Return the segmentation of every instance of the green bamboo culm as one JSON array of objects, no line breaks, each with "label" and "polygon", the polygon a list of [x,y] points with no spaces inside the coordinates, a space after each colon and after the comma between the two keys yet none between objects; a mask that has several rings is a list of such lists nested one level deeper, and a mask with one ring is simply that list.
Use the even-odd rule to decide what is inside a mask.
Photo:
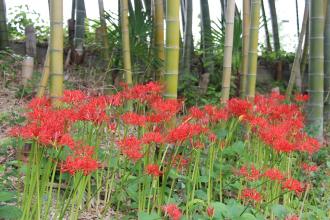
[{"label": "green bamboo culm", "polygon": [[255,95],[256,79],[257,71],[258,49],[258,39],[259,27],[260,7],[261,3],[260,0],[251,0],[251,21],[250,25],[249,46],[248,68],[247,81],[247,88],[246,95],[247,99],[251,101],[254,99]]},{"label": "green bamboo culm", "polygon": [[308,108],[308,124],[312,134],[314,136],[321,141],[323,140],[323,113],[324,103],[323,105],[324,97],[324,15],[323,11],[324,7],[323,0],[314,0],[310,2],[310,38],[309,36],[310,44],[309,69],[308,74],[308,91],[309,95]]},{"label": "green bamboo culm", "polygon": [[270,14],[271,14],[272,28],[273,32],[274,48],[275,52],[279,52],[280,50],[280,44],[279,33],[278,26],[277,15],[275,3],[275,0],[269,0]]},{"label": "green bamboo culm", "polygon": [[100,21],[101,29],[102,45],[103,43],[102,52],[102,56],[104,60],[108,61],[109,59],[109,47],[108,38],[106,22],[104,12],[104,7],[103,0],[98,0],[99,6]]},{"label": "green bamboo culm", "polygon": [[[291,71],[290,77],[286,91],[286,98],[287,100],[290,99],[294,85],[294,83],[298,74],[301,74],[300,69],[300,63],[302,56],[302,50],[304,38],[307,39],[305,36],[308,23],[307,24],[308,18],[309,6],[308,1],[306,1],[304,14],[303,18],[303,22],[300,34],[299,35],[299,39],[294,60]],[[300,90],[302,89],[300,88],[299,88]]]},{"label": "green bamboo culm", "polygon": [[8,45],[8,31],[6,17],[6,9],[5,0],[0,0],[0,50],[5,49]]},{"label": "green bamboo culm", "polygon": [[165,72],[164,76],[165,86],[164,97],[171,99],[176,99],[177,97],[178,77],[179,67],[179,29],[180,25],[179,18],[179,0],[166,0],[166,35],[165,58]]},{"label": "green bamboo culm", "polygon": [[125,74],[124,73],[125,81],[130,87],[132,84],[132,71],[131,64],[130,45],[129,31],[128,12],[128,0],[120,0],[120,19],[121,23],[122,41],[123,64],[123,67]]},{"label": "green bamboo culm", "polygon": [[74,38],[73,40],[75,51],[79,56],[82,56],[83,54],[84,34],[85,32],[85,20],[86,14],[84,0],[76,0],[75,9],[75,14],[76,18]]},{"label": "green bamboo culm", "polygon": [[160,64],[157,68],[156,73],[156,80],[158,80],[162,82],[164,79],[164,61],[165,57],[164,46],[164,15],[163,0],[154,0],[154,20],[153,18],[154,24],[154,40],[156,56],[160,62]]},{"label": "green bamboo culm", "polygon": [[231,71],[232,69],[232,60],[233,42],[234,28],[235,6],[235,0],[228,0],[227,2],[226,15],[226,22],[225,35],[224,52],[223,69],[222,82],[221,101],[222,103],[226,103],[229,98],[230,92]]},{"label": "green bamboo culm", "polygon": [[324,93],[325,91],[324,98],[324,120],[327,121],[330,119],[330,1],[328,0],[327,3],[327,11],[325,21],[325,29],[324,38],[325,36],[324,43]]},{"label": "green bamboo culm", "polygon": [[242,65],[241,69],[240,86],[240,96],[241,98],[245,98],[246,94],[247,80],[248,64],[249,42],[249,36],[250,16],[250,0],[244,0],[243,3],[243,33],[242,54]]},{"label": "green bamboo culm", "polygon": [[53,106],[57,107],[61,104],[60,99],[62,97],[63,93],[63,45],[63,0],[50,0],[50,59],[50,96]]},{"label": "green bamboo culm", "polygon": [[46,90],[49,77],[49,73],[50,57],[50,50],[48,46],[46,56],[44,63],[42,74],[38,87],[37,93],[36,97],[40,98],[44,96],[45,94],[45,90]]}]

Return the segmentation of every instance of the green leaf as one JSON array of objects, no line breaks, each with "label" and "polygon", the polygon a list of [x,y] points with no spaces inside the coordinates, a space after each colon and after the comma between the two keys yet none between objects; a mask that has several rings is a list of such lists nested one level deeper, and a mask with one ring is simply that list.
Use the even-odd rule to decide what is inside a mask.
[{"label": "green leaf", "polygon": [[146,212],[139,212],[138,215],[138,220],[157,220],[162,218],[157,214],[158,213],[153,212],[149,214]]},{"label": "green leaf", "polygon": [[19,219],[21,217],[22,213],[20,209],[14,206],[0,206],[0,219]]},{"label": "green leaf", "polygon": [[285,218],[283,217],[287,216],[288,212],[287,208],[282,205],[278,204],[273,204],[275,205],[272,205],[271,209],[274,215],[279,218]]},{"label": "green leaf", "polygon": [[15,199],[16,195],[16,193],[12,192],[11,192],[4,191],[0,192],[0,202],[5,202],[10,201],[14,199]]},{"label": "green leaf", "polygon": [[232,145],[224,149],[223,154],[229,155],[231,156],[236,154],[240,154],[244,149],[244,143],[242,141],[238,141],[236,142]]},{"label": "green leaf", "polygon": [[215,202],[211,203],[211,205],[214,209],[214,217],[217,219],[222,219],[222,217],[228,218],[230,215],[230,213],[228,209],[227,205],[223,204],[225,203],[218,202]]}]

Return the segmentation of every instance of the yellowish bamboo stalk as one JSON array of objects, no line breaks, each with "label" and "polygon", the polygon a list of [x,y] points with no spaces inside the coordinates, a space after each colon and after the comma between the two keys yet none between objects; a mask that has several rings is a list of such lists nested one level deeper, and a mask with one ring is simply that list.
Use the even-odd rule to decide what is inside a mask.
[{"label": "yellowish bamboo stalk", "polygon": [[232,67],[232,58],[233,42],[234,28],[235,6],[235,0],[227,0],[226,19],[225,37],[224,50],[223,71],[222,82],[221,102],[226,103],[229,98],[230,92],[231,71]]},{"label": "yellowish bamboo stalk", "polygon": [[50,96],[53,106],[57,107],[61,105],[60,99],[63,94],[63,78],[64,80],[63,73],[63,0],[50,0],[50,23],[51,21],[50,30]]},{"label": "yellowish bamboo stalk", "polygon": [[164,45],[164,14],[163,9],[164,11],[163,4],[163,0],[154,0],[154,20],[155,42],[156,54],[157,58],[161,61],[161,65],[158,68],[156,74],[156,80],[164,81],[164,65],[163,63],[165,58]]},{"label": "yellowish bamboo stalk", "polygon": [[37,93],[36,97],[40,98],[44,96],[48,81],[49,75],[50,56],[50,51],[48,47],[47,51],[46,56],[44,63],[41,79],[39,84]]},{"label": "yellowish bamboo stalk", "polygon": [[177,97],[178,77],[179,67],[179,29],[180,25],[179,18],[179,0],[167,0],[166,3],[166,41],[165,64],[165,72],[164,76],[165,82],[165,86],[164,97],[171,99],[176,99]]},{"label": "yellowish bamboo stalk", "polygon": [[107,29],[104,13],[104,7],[103,0],[98,0],[99,6],[100,22],[101,26],[102,42],[103,42],[102,55],[105,60],[108,60],[109,58],[109,47]]},{"label": "yellowish bamboo stalk", "polygon": [[250,16],[250,0],[244,0],[243,3],[243,44],[242,53],[243,51],[242,64],[241,74],[240,85],[240,94],[241,98],[245,98],[247,85],[247,81],[248,63],[249,43],[249,36]]},{"label": "yellowish bamboo stalk", "polygon": [[256,80],[257,72],[258,46],[258,40],[259,26],[260,20],[259,22],[260,14],[260,4],[261,4],[260,0],[251,0],[251,20],[250,27],[249,48],[248,65],[247,86],[247,99],[251,101],[254,99],[255,95]]},{"label": "yellowish bamboo stalk", "polygon": [[122,38],[123,64],[125,81],[128,85],[132,85],[132,70],[131,65],[130,46],[129,30],[128,11],[128,0],[122,0],[120,1],[121,13],[121,24]]},{"label": "yellowish bamboo stalk", "polygon": [[286,92],[286,98],[289,99],[291,95],[293,89],[294,83],[295,80],[297,75],[300,74],[300,64],[302,52],[302,49],[304,38],[307,39],[305,36],[306,32],[308,16],[309,9],[309,5],[307,2],[309,1],[306,1],[304,14],[303,21],[303,22],[299,36],[299,39],[297,48],[294,60],[292,67],[289,81],[288,86]]}]

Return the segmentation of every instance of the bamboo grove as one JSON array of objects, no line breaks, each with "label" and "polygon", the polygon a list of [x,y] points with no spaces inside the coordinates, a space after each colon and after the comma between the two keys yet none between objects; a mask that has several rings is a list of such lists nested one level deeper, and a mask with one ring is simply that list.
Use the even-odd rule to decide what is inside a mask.
[{"label": "bamboo grove", "polygon": [[[136,63],[135,49],[137,43],[132,40],[138,32],[139,22],[150,22],[150,29],[140,30],[144,32],[142,44],[148,50],[146,59],[153,59],[153,64],[148,68],[147,73],[153,73],[142,78],[142,81],[155,80],[164,83],[166,89],[163,96],[176,99],[183,86],[188,83],[185,79],[190,77],[197,51],[192,33],[192,15],[195,2],[190,0],[177,1],[173,0],[135,1],[125,0],[119,0],[118,5],[118,22],[117,27],[120,31],[122,49],[121,54],[122,60],[116,61],[117,65],[122,63],[123,80],[130,86],[141,81],[137,73],[143,71]],[[210,18],[209,4],[207,0],[200,0],[201,14],[200,18],[201,30],[200,46],[202,71],[196,75],[201,94],[205,93],[211,80],[216,80],[221,94],[221,102],[225,103],[234,94],[252,101],[256,93],[256,83],[258,68],[258,58],[260,51],[258,38],[260,27],[264,26],[266,33],[266,43],[268,51],[272,51],[265,9],[264,0],[242,0],[242,13],[238,11],[235,1],[221,1],[222,24],[223,28],[222,40],[223,46],[216,43],[217,35]],[[310,124],[316,135],[321,139],[323,130],[322,126],[323,120],[329,118],[329,69],[328,60],[329,11],[325,1],[319,0],[304,3],[305,10],[302,23],[297,19],[297,25],[299,38],[290,78],[287,85],[286,93],[287,99],[291,96],[294,88],[297,92],[308,91],[310,96],[309,109],[309,118]],[[50,92],[55,102],[62,95],[63,87],[63,69],[62,65],[63,55],[63,5],[61,1],[50,1],[50,42],[43,71],[43,76],[40,82],[37,96],[43,96],[49,77],[50,83]],[[72,62],[79,64],[83,58],[86,12],[84,0],[72,0],[72,17],[69,23],[69,40],[72,46],[70,50]],[[110,50],[111,40],[103,4],[103,0],[99,0],[100,30],[100,36],[102,47],[102,59],[106,62],[115,55]],[[275,0],[268,1],[272,31],[272,39],[275,56],[279,56],[281,50]],[[1,48],[5,48],[8,44],[8,36],[5,23],[6,19],[5,1],[2,0],[0,6]],[[309,83],[307,87],[303,88],[302,83],[306,63],[308,63],[308,75],[304,80]],[[218,46],[223,47],[222,57],[214,58]],[[220,60],[223,71],[215,71],[216,60]],[[239,57],[238,65],[234,65],[234,57]],[[308,47],[310,51],[308,62],[306,62]],[[238,74],[238,81],[234,79],[236,70]],[[116,65],[111,61],[110,65]],[[259,17],[263,18],[260,23]],[[241,41],[238,45],[237,39]]]},{"label": "bamboo grove", "polygon": [[[15,118],[15,123],[8,125],[8,139],[15,149],[20,184],[16,188],[16,198],[9,199],[1,192],[5,185],[0,182],[0,220],[3,216],[5,206],[18,206],[17,219],[80,219],[92,214],[98,219],[165,219],[174,220],[268,219],[272,220],[327,219],[330,213],[323,210],[328,206],[330,181],[329,174],[329,150],[324,147],[328,142],[330,111],[330,0],[316,0],[294,1],[296,8],[290,9],[296,18],[294,54],[284,50],[287,41],[283,40],[280,0],[217,0],[217,20],[213,19],[215,0],[115,0],[116,11],[108,10],[109,1],[97,0],[97,19],[89,19],[88,1],[83,0],[48,0],[49,29],[43,43],[43,59],[25,52],[25,56],[20,57],[22,83],[15,98],[28,103],[23,112],[1,117]],[[0,66],[3,73],[0,79],[7,77],[8,69],[1,57],[15,58],[12,23],[22,15],[31,30],[32,22],[22,13],[17,17],[10,19],[5,0],[0,0]],[[41,73],[31,70],[31,78],[24,77],[25,60],[31,61]],[[64,9],[70,5],[72,10],[66,25]],[[25,47],[30,39],[25,28]],[[195,35],[196,29],[197,17],[199,32]]]}]

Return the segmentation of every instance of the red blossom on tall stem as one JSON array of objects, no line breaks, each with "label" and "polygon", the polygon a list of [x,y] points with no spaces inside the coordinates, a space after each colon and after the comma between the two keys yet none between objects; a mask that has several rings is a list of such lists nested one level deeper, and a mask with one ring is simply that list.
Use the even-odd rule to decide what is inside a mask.
[{"label": "red blossom on tall stem", "polygon": [[149,175],[157,177],[157,176],[161,176],[162,174],[162,172],[157,164],[148,164],[146,167],[146,173]]},{"label": "red blossom on tall stem", "polygon": [[260,193],[254,189],[253,189],[246,188],[242,190],[241,194],[241,198],[247,201],[251,201],[260,202],[262,201],[262,197]]},{"label": "red blossom on tall stem", "polygon": [[282,188],[285,189],[289,190],[290,191],[295,191],[296,194],[298,194],[304,191],[303,184],[297,180],[292,178],[289,178],[285,180],[282,184]]},{"label": "red blossom on tall stem", "polygon": [[167,204],[162,207],[162,209],[165,214],[165,215],[169,216],[171,220],[180,220],[182,215],[181,210],[176,206],[178,205],[172,204]]}]

